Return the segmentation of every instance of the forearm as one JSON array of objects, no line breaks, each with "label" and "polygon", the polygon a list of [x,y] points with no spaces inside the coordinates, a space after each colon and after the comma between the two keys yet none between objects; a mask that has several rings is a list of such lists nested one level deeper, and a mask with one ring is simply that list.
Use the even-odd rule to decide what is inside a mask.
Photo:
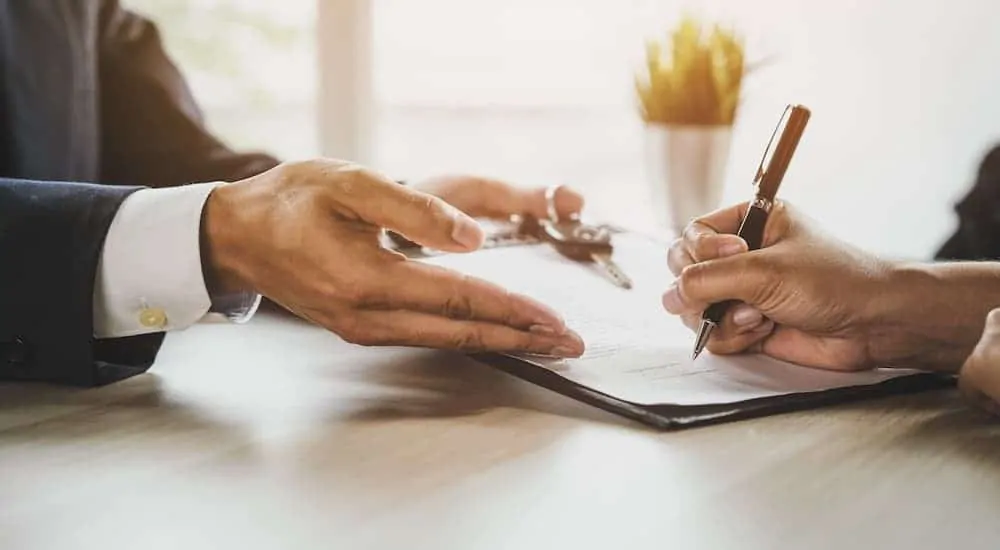
[{"label": "forearm", "polygon": [[942,372],[956,372],[979,340],[989,311],[1000,306],[1000,262],[956,262],[931,264],[900,264],[886,280],[884,291],[874,298],[873,319],[871,324],[870,355],[879,366],[917,368]]}]

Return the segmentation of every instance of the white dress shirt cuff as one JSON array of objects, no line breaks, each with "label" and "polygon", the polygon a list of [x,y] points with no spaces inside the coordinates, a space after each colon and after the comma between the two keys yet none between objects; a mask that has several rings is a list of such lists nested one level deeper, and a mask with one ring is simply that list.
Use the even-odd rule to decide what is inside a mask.
[{"label": "white dress shirt cuff", "polygon": [[135,192],[124,201],[110,226],[98,266],[94,289],[93,319],[95,338],[112,338],[183,329],[203,319],[211,318],[210,311],[220,314],[215,316],[238,322],[244,322],[252,317],[260,303],[261,295],[247,292],[231,296],[209,296],[202,272],[200,237],[202,210],[209,195],[219,183],[205,183],[172,188],[146,189]]}]

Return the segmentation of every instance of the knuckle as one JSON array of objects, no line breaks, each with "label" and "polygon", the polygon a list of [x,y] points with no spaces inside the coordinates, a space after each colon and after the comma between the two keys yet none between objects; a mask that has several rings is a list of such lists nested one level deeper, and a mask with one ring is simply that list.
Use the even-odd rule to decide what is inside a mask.
[{"label": "knuckle", "polygon": [[284,177],[290,179],[309,179],[323,175],[331,169],[333,162],[325,159],[306,159],[286,162],[280,165],[279,169]]},{"label": "knuckle", "polygon": [[696,220],[692,220],[684,228],[679,239],[685,246],[693,244],[697,238],[699,233],[698,229],[696,225],[699,222]]},{"label": "knuckle", "polygon": [[351,173],[348,169],[349,164],[331,159],[309,159],[285,162],[276,168],[278,181],[284,186],[294,186],[298,197],[305,199],[315,205],[323,204],[330,199],[334,199],[337,195],[351,191]]},{"label": "knuckle", "polygon": [[446,316],[455,319],[466,320],[472,318],[474,312],[471,298],[459,289],[468,282],[468,277],[464,275],[461,278],[461,284],[457,284],[442,306],[442,313]]},{"label": "knuckle", "polygon": [[360,309],[384,309],[389,307],[390,301],[389,294],[383,289],[368,283],[356,283],[353,287],[351,296],[353,305]]},{"label": "knuckle", "polygon": [[492,321],[509,326],[515,326],[523,322],[522,308],[529,307],[534,307],[534,302],[530,297],[517,294],[509,289],[497,284],[470,276],[463,275],[463,283],[467,292],[483,297],[475,300],[470,296],[466,296],[470,316],[474,318],[487,318]]},{"label": "knuckle", "polygon": [[467,296],[461,295],[453,295],[447,299],[443,307],[443,311],[445,316],[455,319],[466,320],[472,318],[473,314],[471,302]]},{"label": "knuckle", "polygon": [[355,317],[347,317],[337,321],[334,328],[337,334],[345,341],[352,344],[366,346],[374,345],[378,343],[373,332],[366,327]]},{"label": "knuckle", "polygon": [[427,212],[434,212],[442,208],[443,202],[435,196],[429,194],[421,193],[413,195],[413,200],[419,208]]},{"label": "knuckle", "polygon": [[357,165],[350,164],[346,164],[337,168],[336,176],[332,180],[339,192],[348,195],[356,194],[363,190],[367,185],[369,180],[366,176],[364,169]]},{"label": "knuckle", "polygon": [[415,206],[427,216],[433,218],[438,218],[442,220],[449,220],[453,217],[451,213],[451,207],[442,199],[433,195],[422,193],[415,193],[413,196]]},{"label": "knuckle", "polygon": [[361,308],[372,304],[377,301],[377,296],[365,281],[357,279],[352,279],[339,284],[335,294],[339,300],[351,306]]},{"label": "knuckle", "polygon": [[712,240],[708,234],[700,233],[694,236],[691,246],[694,258],[699,261],[709,259],[716,255]]},{"label": "knuckle", "polygon": [[669,252],[673,253],[676,251],[683,251],[685,246],[685,242],[683,238],[677,237],[671,241],[669,248],[668,247]]},{"label": "knuckle", "polygon": [[330,159],[312,159],[290,163],[295,173],[306,176],[322,185],[322,188],[349,195],[369,192],[376,183],[385,178],[364,166],[355,163]]},{"label": "knuckle", "polygon": [[302,160],[292,161],[285,162],[278,166],[277,170],[284,176],[289,177],[309,171],[309,167],[312,161]]},{"label": "knuckle", "polygon": [[684,266],[680,271],[677,281],[678,287],[682,294],[689,297],[697,293],[698,288],[700,288],[705,277],[705,265],[696,263]]},{"label": "knuckle", "polygon": [[429,224],[434,225],[451,220],[450,208],[445,201],[431,194],[417,191],[403,191],[401,187],[399,193],[405,193],[405,196],[400,196],[402,208],[406,216],[415,217],[417,222],[427,226]]},{"label": "knuckle", "polygon": [[688,255],[683,246],[683,243],[679,241],[675,241],[675,243],[668,251],[667,260],[668,267],[672,274],[677,276],[685,266],[691,263]]},{"label": "knuckle", "polygon": [[513,293],[507,289],[501,288],[500,291],[502,294],[502,302],[503,306],[499,316],[499,321],[503,324],[509,326],[514,326],[518,323],[519,317],[514,305],[515,297]]},{"label": "knuckle", "polygon": [[472,351],[482,351],[486,349],[485,340],[481,332],[475,329],[457,331],[451,338],[451,342],[452,347],[459,350]]}]

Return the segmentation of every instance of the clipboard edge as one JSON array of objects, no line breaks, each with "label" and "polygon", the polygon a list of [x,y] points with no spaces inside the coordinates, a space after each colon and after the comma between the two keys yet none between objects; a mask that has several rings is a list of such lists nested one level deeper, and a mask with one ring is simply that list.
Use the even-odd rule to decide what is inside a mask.
[{"label": "clipboard edge", "polygon": [[954,376],[931,373],[920,373],[901,376],[873,384],[835,388],[826,390],[752,399],[739,402],[715,405],[649,405],[634,403],[583,385],[563,377],[548,369],[511,356],[489,353],[469,355],[473,359],[545,389],[662,431],[671,431],[814,409],[883,397],[951,388],[956,384]]}]

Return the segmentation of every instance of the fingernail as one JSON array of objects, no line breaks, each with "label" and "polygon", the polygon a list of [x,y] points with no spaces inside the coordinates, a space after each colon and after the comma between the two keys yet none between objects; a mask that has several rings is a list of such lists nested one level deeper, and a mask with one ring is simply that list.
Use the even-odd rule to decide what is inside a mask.
[{"label": "fingernail", "polygon": [[549,352],[550,354],[561,357],[576,357],[581,356],[585,349],[585,345],[581,337],[575,332],[571,330],[567,330],[565,334],[560,338],[559,343],[553,346]]},{"label": "fingernail", "polygon": [[479,224],[467,216],[456,212],[452,238],[458,243],[469,249],[478,249],[482,244],[485,238],[485,234]]},{"label": "fingernail", "polygon": [[[521,294],[512,294],[512,298],[521,304],[518,306],[531,324],[530,331],[542,331],[547,329],[551,329],[553,334],[563,334],[565,331],[565,321],[559,314],[548,307],[529,296]],[[546,334],[543,332],[538,332],[538,334]]]},{"label": "fingernail", "polygon": [[569,347],[563,346],[558,346],[551,349],[550,354],[557,357],[569,358],[573,358],[578,357],[582,354],[582,350],[577,350]]},{"label": "fingernail", "polygon": [[662,304],[667,311],[673,314],[678,314],[684,310],[684,304],[680,297],[678,286],[674,282],[664,294],[662,300]]},{"label": "fingernail", "polygon": [[584,341],[580,335],[574,331],[567,329],[566,333],[563,336],[564,342],[568,342],[570,344],[570,348],[580,353],[584,352],[585,346]]},{"label": "fingernail", "polygon": [[733,322],[738,326],[743,327],[747,327],[759,324],[763,319],[761,313],[757,310],[751,307],[745,306],[737,308],[733,315]]}]

